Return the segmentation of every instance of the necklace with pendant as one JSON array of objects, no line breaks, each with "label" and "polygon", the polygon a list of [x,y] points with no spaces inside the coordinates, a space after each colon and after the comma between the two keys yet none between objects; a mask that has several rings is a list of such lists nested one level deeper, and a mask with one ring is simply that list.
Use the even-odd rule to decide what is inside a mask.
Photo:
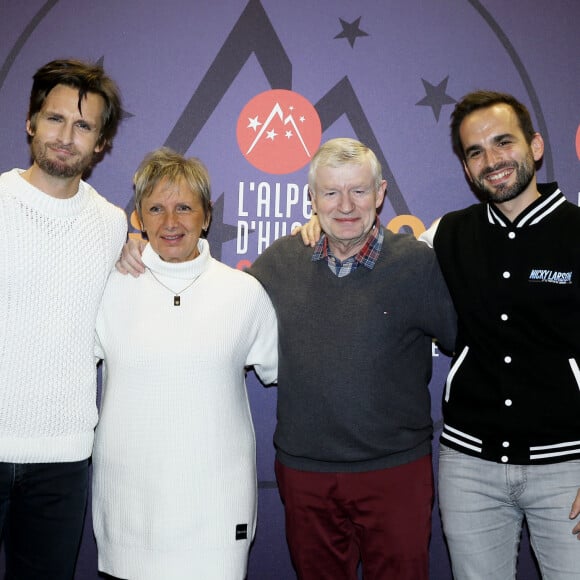
[{"label": "necklace with pendant", "polygon": [[166,285],[158,279],[150,268],[147,269],[156,282],[169,291],[173,294],[173,306],[181,306],[181,294],[190,288],[199,278],[202,275],[200,274],[197,276],[182,289],[179,291],[175,291]]}]

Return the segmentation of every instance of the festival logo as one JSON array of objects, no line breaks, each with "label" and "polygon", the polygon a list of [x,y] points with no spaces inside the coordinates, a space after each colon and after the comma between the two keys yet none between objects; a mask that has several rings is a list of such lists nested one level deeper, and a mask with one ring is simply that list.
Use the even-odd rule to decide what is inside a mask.
[{"label": "festival logo", "polygon": [[237,141],[241,152],[248,162],[256,168],[270,174],[287,174],[298,170],[307,165],[320,145],[322,132],[320,119],[313,105],[298,93],[289,90],[275,89],[258,94],[248,102],[240,113],[237,124]]}]

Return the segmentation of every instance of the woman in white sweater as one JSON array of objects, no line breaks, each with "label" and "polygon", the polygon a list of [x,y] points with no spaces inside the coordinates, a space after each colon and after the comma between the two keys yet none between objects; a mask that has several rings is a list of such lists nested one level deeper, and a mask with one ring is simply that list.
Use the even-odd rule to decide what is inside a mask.
[{"label": "woman in white sweater", "polygon": [[113,272],[106,287],[97,323],[97,355],[104,360],[102,407],[93,454],[93,517],[101,571],[128,580],[245,579],[248,553],[255,529],[257,487],[255,457],[255,439],[245,383],[245,370],[252,365],[264,384],[275,382],[277,370],[277,334],[275,313],[266,292],[252,276],[225,266],[211,257],[207,240],[200,238],[210,223],[211,208],[209,179],[203,164],[162,147],[145,158],[135,176],[136,209],[149,242],[142,255],[148,271],[138,279]]}]

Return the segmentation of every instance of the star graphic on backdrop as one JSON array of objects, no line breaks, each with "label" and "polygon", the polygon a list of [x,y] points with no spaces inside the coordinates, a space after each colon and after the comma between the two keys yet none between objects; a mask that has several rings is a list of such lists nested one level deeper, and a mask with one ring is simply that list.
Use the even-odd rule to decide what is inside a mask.
[{"label": "star graphic on backdrop", "polygon": [[249,124],[247,128],[251,128],[255,130],[253,131],[256,131],[258,126],[262,125],[262,123],[258,121],[258,116],[255,116],[257,117],[247,119],[249,120]]},{"label": "star graphic on backdrop", "polygon": [[[134,115],[123,109],[121,109],[121,120],[125,119],[132,118]],[[97,60],[96,64],[101,67],[104,68],[104,56],[102,56]]]},{"label": "star graphic on backdrop", "polygon": [[421,79],[425,89],[426,96],[415,104],[418,106],[426,106],[431,107],[436,120],[438,121],[442,107],[445,105],[456,103],[456,100],[446,94],[447,85],[449,77],[449,75],[437,85],[433,85],[424,79]]},{"label": "star graphic on backdrop", "polygon": [[276,133],[274,129],[273,129],[269,131],[268,130],[266,139],[270,139],[273,141],[278,134]]},{"label": "star graphic on backdrop", "polygon": [[222,244],[237,238],[237,227],[224,223],[224,194],[222,193],[212,206],[212,219],[208,234],[208,241],[210,245],[212,256],[218,260],[221,260],[222,248]]},{"label": "star graphic on backdrop", "polygon": [[359,37],[370,36],[367,32],[361,30],[359,25],[362,17],[360,17],[351,23],[347,22],[341,18],[339,18],[342,27],[342,31],[333,38],[336,39],[346,38],[353,49],[356,38]]}]

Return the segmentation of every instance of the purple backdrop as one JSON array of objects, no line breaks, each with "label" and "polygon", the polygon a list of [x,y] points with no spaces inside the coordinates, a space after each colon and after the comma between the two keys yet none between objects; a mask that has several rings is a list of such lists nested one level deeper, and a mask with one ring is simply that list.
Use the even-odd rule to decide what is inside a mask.
[{"label": "purple backdrop", "polygon": [[[458,161],[452,156],[448,135],[448,120],[454,102],[473,89],[486,88],[511,92],[528,105],[547,146],[540,179],[558,179],[562,190],[577,204],[580,187],[579,131],[580,115],[580,77],[578,69],[580,4],[575,0],[554,0],[540,10],[526,0],[455,0],[390,2],[335,0],[281,2],[277,0],[221,0],[215,3],[187,0],[146,1],[30,0],[24,2],[0,1],[0,94],[2,170],[29,165],[24,126],[31,76],[37,68],[52,58],[74,57],[101,62],[123,90],[125,117],[112,151],[90,176],[90,182],[104,195],[131,213],[131,176],[145,153],[163,144],[203,159],[212,175],[215,210],[210,236],[213,255],[234,267],[243,260],[251,260],[284,229],[309,217],[304,197],[305,168],[289,174],[270,174],[254,169],[237,146],[236,129],[240,112],[256,94],[275,88],[296,91],[314,105],[322,123],[322,139],[352,135],[369,144],[380,156],[390,188],[381,216],[384,224],[397,217],[420,228],[447,211],[474,203]],[[260,489],[258,531],[250,562],[249,579],[282,580],[294,578],[285,541],[282,509],[274,482],[272,436],[275,423],[275,389],[262,389],[251,375],[249,386],[257,434]],[[90,580],[97,578],[96,551],[88,517],[76,578]],[[432,579],[443,580],[451,577],[436,510],[432,543]],[[440,422],[439,399],[448,359],[434,357],[433,420]],[[538,579],[526,541],[520,559],[520,576],[526,580]]]}]

